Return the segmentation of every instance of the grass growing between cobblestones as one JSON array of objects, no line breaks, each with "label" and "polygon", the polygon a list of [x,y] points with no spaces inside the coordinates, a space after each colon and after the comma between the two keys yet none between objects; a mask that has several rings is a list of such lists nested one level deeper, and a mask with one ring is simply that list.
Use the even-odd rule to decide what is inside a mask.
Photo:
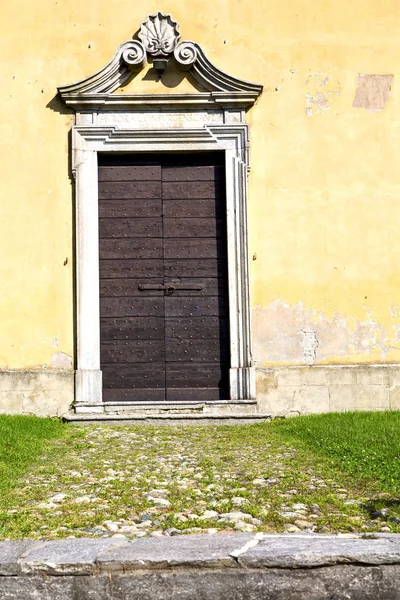
[{"label": "grass growing between cobblestones", "polygon": [[[372,468],[355,470],[359,461],[351,443],[361,451],[361,438],[349,433],[357,424],[357,416],[349,414],[340,416],[344,420],[335,422],[336,415],[308,417],[247,426],[189,427],[116,427],[98,426],[76,427],[56,425],[54,430],[25,461],[25,473],[16,486],[3,489],[0,500],[0,539],[82,537],[116,536],[129,538],[187,533],[230,531],[284,531],[349,532],[400,531],[400,524],[396,482],[391,481],[398,473],[398,455],[382,449],[384,459],[397,462],[388,468],[391,474],[381,478],[384,469]],[[378,448],[393,444],[395,435],[390,418],[399,419],[399,413],[377,413],[376,417],[383,420],[378,434],[375,421],[363,457],[380,456]],[[7,464],[8,454],[16,455],[11,445],[1,447],[2,462]],[[368,423],[359,415],[362,423],[359,427],[368,440]],[[346,417],[349,423],[347,436],[344,432]]]}]

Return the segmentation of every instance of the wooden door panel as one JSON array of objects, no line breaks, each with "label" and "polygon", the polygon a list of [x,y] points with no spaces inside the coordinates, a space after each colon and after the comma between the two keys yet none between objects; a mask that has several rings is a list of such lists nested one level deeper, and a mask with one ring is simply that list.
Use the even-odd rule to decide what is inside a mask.
[{"label": "wooden door panel", "polygon": [[222,220],[211,218],[164,218],[164,238],[178,238],[175,243],[179,248],[179,244],[182,238],[191,238],[195,237],[200,238],[214,238],[222,236],[224,229],[224,224]]},{"label": "wooden door panel", "polygon": [[180,318],[170,318],[166,319],[165,330],[165,337],[166,341],[189,339],[215,339],[228,341],[229,337],[229,322],[228,318],[222,319],[218,316],[213,317]]},{"label": "wooden door panel", "polygon": [[164,167],[162,171],[162,178],[163,182],[183,182],[187,181],[189,182],[198,181],[210,181],[212,182],[216,181],[220,182],[223,180],[224,170],[223,166],[213,166],[204,166]]},{"label": "wooden door panel", "polygon": [[211,278],[220,276],[225,278],[226,272],[226,260],[222,259],[205,259],[201,260],[189,259],[164,259],[164,269],[165,277],[168,282],[170,277],[178,277]]},{"label": "wooden door panel", "polygon": [[196,278],[170,277],[166,282],[167,286],[177,287],[175,294],[179,294],[179,297],[195,297],[218,296],[219,294],[223,295],[228,281],[216,278]]},{"label": "wooden door panel", "polygon": [[223,219],[225,215],[225,208],[222,202],[218,203],[213,198],[205,199],[188,200],[176,199],[163,202],[164,216],[168,218],[180,218],[184,217],[207,218],[216,218]]},{"label": "wooden door panel", "polygon": [[146,402],[150,404],[157,402],[162,402],[166,400],[165,387],[159,389],[155,388],[139,388],[127,389],[125,388],[121,389],[115,388],[109,389],[103,385],[103,402],[107,402],[115,404],[127,402]]},{"label": "wooden door panel", "polygon": [[138,317],[142,316],[153,317],[160,317],[164,318],[164,298],[160,295],[156,297],[104,297],[101,302],[101,317]]},{"label": "wooden door panel", "polygon": [[193,388],[167,388],[167,394],[166,399],[170,402],[199,402],[214,401],[228,398],[228,393],[225,389],[208,387],[203,388],[199,387],[195,387]]},{"label": "wooden door panel", "polygon": [[138,297],[142,298],[151,297],[161,297],[162,295],[159,290],[146,290],[145,292],[139,288],[147,284],[151,284],[155,287],[160,284],[160,278],[140,278],[136,279],[124,278],[117,278],[113,279],[100,279],[100,293],[103,298],[108,297],[124,297],[129,298]]},{"label": "wooden door panel", "polygon": [[102,182],[99,186],[99,200],[107,199],[135,199],[133,200],[144,199],[161,198],[161,182],[148,181],[144,182],[139,181],[132,182],[127,181],[123,182]]},{"label": "wooden door panel", "polygon": [[[219,339],[200,339],[170,339],[166,341],[167,352],[166,353],[166,359],[167,363],[178,362],[188,362],[188,357],[190,357],[189,361],[195,364],[200,363],[220,364],[221,358],[221,351],[225,349],[225,344],[221,344]],[[194,371],[196,370],[194,366]]]},{"label": "wooden door panel", "polygon": [[165,362],[165,346],[158,340],[134,340],[122,341],[118,340],[112,342],[102,341],[100,354],[102,364],[106,365],[113,363],[160,363]]},{"label": "wooden door panel", "polygon": [[217,388],[226,386],[227,368],[228,364],[198,364],[179,362],[181,363],[168,363],[166,373],[166,386],[168,390],[171,388],[185,388],[208,387]]},{"label": "wooden door panel", "polygon": [[165,297],[165,314],[166,318],[171,317],[203,317],[214,316],[219,317],[221,312],[227,310],[227,302],[225,298],[219,298],[214,296],[210,297],[180,297],[177,292],[170,296]]},{"label": "wooden door panel", "polygon": [[119,218],[162,217],[162,206],[161,199],[156,199],[134,200],[131,199],[127,200],[103,200],[99,202],[99,218]]},{"label": "wooden door panel", "polygon": [[139,285],[152,283],[157,286],[163,283],[163,261],[161,182],[161,165],[125,165],[99,167],[100,304],[100,318],[101,334],[100,357],[103,374],[104,401],[113,402],[139,401],[150,402],[165,400],[165,351],[164,300],[163,293],[155,290],[140,291]]},{"label": "wooden door panel", "polygon": [[102,269],[103,261],[110,259],[135,259],[135,261],[142,259],[147,261],[150,259],[162,259],[163,255],[163,242],[161,238],[152,239],[142,238],[134,239],[136,238],[123,239],[103,238],[99,247],[100,263],[100,272]]},{"label": "wooden door panel", "polygon": [[136,260],[132,259],[126,260],[105,260],[100,262],[100,279],[123,278],[129,279],[136,278],[157,278],[160,283],[162,282],[164,272],[163,267],[162,260],[150,259],[151,260],[139,259]]},{"label": "wooden door panel", "polygon": [[156,388],[161,389],[165,388],[165,362],[160,363],[138,363],[133,368],[130,363],[118,364],[105,364],[102,369],[103,375],[103,385],[108,388],[113,389],[121,389],[126,388],[131,389]]},{"label": "wooden door panel", "polygon": [[147,316],[141,317],[131,317],[105,318],[101,319],[101,323],[102,339],[105,341],[120,340],[164,340],[164,317],[151,317]]},{"label": "wooden door panel", "polygon": [[220,187],[215,184],[215,182],[210,182],[207,181],[203,182],[164,182],[162,187],[163,191],[163,200],[176,199],[200,199],[215,198],[216,195],[220,193]]},{"label": "wooden door panel", "polygon": [[[164,243],[164,256],[166,260],[171,259],[194,259],[198,262],[198,259],[214,259],[218,258],[222,259],[227,256],[226,240],[224,239],[218,240],[214,238],[201,238],[203,237],[194,238],[184,237],[179,240],[180,244],[177,244],[175,239],[167,239]],[[185,270],[182,276],[186,276],[187,265],[183,264]],[[167,269],[169,264],[167,261],[166,265]]]},{"label": "wooden door panel", "polygon": [[162,238],[162,222],[161,218],[142,218],[102,218],[99,220],[100,226],[100,239],[105,238],[122,238],[131,237],[138,238],[145,237],[154,239],[155,238]]},{"label": "wooden door panel", "polygon": [[108,181],[114,181],[119,183],[129,181],[149,181],[153,180],[157,181],[161,181],[161,165],[155,165],[153,166],[108,166],[110,167],[103,166],[99,168],[99,182]]}]

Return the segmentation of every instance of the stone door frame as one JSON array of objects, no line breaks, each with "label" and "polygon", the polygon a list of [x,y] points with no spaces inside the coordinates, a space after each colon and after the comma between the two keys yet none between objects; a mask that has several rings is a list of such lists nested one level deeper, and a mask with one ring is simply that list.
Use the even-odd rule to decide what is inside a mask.
[{"label": "stone door frame", "polygon": [[[77,116],[77,122],[87,124],[74,126],[72,135],[73,169],[76,179],[76,279],[77,301],[77,362],[75,394],[75,407],[77,412],[102,412],[102,374],[100,369],[99,254],[98,219],[98,152],[134,153],[223,151],[225,156],[229,297],[230,345],[230,396],[232,400],[255,399],[255,369],[252,365],[247,226],[248,127],[244,124],[205,124],[196,128],[142,129],[96,124],[100,117],[96,110],[95,116],[86,112]],[[106,113],[106,119],[125,123],[124,113]],[[196,119],[212,119],[206,112],[196,114]],[[146,113],[147,121],[160,120],[158,111],[153,119],[151,113]],[[177,116],[174,112],[174,118],[181,123],[187,113]],[[166,113],[170,123],[171,115]]]}]

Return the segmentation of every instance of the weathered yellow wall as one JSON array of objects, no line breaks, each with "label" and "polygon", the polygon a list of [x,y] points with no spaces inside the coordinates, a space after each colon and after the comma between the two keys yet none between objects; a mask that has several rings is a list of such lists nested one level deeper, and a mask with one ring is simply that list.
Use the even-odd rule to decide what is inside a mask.
[{"label": "weathered yellow wall", "polygon": [[[2,292],[0,298],[1,329],[0,368],[64,367],[73,351],[73,212],[67,137],[73,119],[55,98],[56,86],[74,82],[104,66],[121,42],[131,37],[147,14],[159,9],[171,13],[180,24],[183,39],[192,39],[202,44],[211,61],[231,74],[265,85],[265,92],[249,116],[252,140],[249,212],[251,271],[255,357],[259,365],[323,363],[397,362],[400,348],[399,243],[400,201],[399,135],[400,8],[397,0],[297,0],[294,4],[277,0],[173,0],[169,1],[119,0],[12,0],[2,7],[0,93],[2,147],[0,164],[2,232],[0,239]],[[157,83],[143,79],[141,73],[128,91],[175,91],[175,82]],[[355,105],[365,104],[367,108],[353,107],[358,74],[395,75],[391,78],[359,78],[358,85],[373,88],[369,95],[359,93]],[[190,88],[182,81],[179,91]]]}]

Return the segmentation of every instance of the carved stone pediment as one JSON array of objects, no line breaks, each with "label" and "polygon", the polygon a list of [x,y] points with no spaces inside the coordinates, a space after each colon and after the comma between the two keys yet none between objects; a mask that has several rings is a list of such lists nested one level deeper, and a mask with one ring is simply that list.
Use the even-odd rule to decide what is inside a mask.
[{"label": "carved stone pediment", "polygon": [[[252,106],[262,91],[262,86],[233,77],[214,66],[206,56],[200,45],[192,41],[181,41],[178,23],[172,19],[171,15],[159,12],[154,15],[149,15],[141,25],[139,36],[140,40],[128,40],[119,46],[113,58],[100,71],[74,84],[58,87],[59,94],[66,104],[78,110],[86,106],[95,109],[104,106],[110,107],[144,105],[148,107],[160,106],[160,99],[162,95],[170,107],[199,107],[209,106],[246,108]],[[166,69],[169,60],[173,61],[178,69],[188,72],[206,91],[190,94],[162,94],[120,95],[112,93],[128,82],[133,73],[141,71],[145,66],[149,57],[157,69],[156,62],[161,63],[161,69]]]}]

